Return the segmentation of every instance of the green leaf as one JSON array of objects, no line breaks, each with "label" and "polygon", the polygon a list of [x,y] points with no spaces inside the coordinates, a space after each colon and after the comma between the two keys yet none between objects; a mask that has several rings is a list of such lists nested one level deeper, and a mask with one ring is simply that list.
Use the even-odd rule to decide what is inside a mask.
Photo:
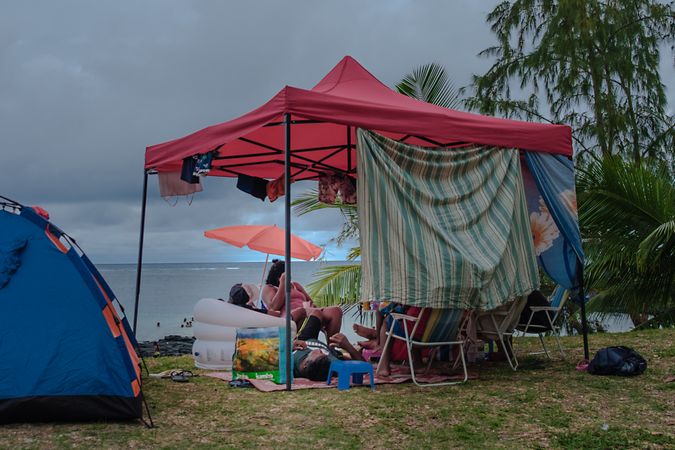
[{"label": "green leaf", "polygon": [[353,265],[349,265],[327,266],[322,268],[315,274],[317,278],[307,286],[308,292],[317,304],[321,306],[327,306],[357,303],[360,299],[361,273],[361,266],[357,264]]},{"label": "green leaf", "polygon": [[589,312],[644,314],[656,315],[675,307],[675,183],[668,170],[662,166],[630,163],[615,157],[608,157],[601,162],[592,164],[580,173],[578,180],[579,217],[586,256],[585,278],[589,288],[597,294],[589,306]]},{"label": "green leaf", "polygon": [[397,92],[421,101],[452,109],[458,109],[461,105],[461,99],[458,91],[448,76],[443,66],[436,63],[431,63],[416,68],[410,73],[406,75],[396,86]]}]

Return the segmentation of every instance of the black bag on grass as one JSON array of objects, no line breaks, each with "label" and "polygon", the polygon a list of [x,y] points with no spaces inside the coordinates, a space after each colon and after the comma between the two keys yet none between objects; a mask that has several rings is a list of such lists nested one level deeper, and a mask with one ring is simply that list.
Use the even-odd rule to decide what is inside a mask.
[{"label": "black bag on grass", "polygon": [[646,370],[647,364],[645,359],[633,349],[623,346],[617,346],[600,349],[589,364],[588,369],[589,373],[597,375],[608,375],[631,376],[640,375]]}]

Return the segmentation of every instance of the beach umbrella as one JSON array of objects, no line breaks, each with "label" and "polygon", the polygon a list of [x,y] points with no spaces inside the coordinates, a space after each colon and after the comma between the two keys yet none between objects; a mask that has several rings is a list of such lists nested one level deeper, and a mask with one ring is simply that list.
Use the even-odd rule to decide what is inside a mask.
[{"label": "beach umbrella", "polygon": [[[204,236],[208,238],[219,240],[240,248],[246,246],[251,249],[264,253],[267,255],[263,271],[263,280],[265,274],[268,261],[270,254],[285,256],[285,230],[280,228],[275,225],[242,225],[238,226],[229,226],[205,231]],[[291,257],[308,261],[317,259],[321,254],[324,249],[291,233]],[[260,291],[262,292],[262,279],[261,281]]]},{"label": "beach umbrella", "polygon": [[[240,248],[246,246],[253,250],[268,254],[285,256],[285,231],[275,225],[242,225],[240,226],[231,226],[205,231],[204,236],[208,238],[220,240]],[[317,259],[323,251],[322,248],[303,239],[291,233],[291,257],[308,261]]]}]

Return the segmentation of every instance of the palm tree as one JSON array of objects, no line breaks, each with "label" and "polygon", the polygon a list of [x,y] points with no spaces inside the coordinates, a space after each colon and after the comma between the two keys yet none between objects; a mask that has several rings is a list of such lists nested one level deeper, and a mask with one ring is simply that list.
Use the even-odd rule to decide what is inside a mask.
[{"label": "palm tree", "polygon": [[[462,101],[459,92],[449,78],[443,66],[436,63],[430,63],[416,68],[402,79],[395,87],[398,92],[416,99],[448,108],[459,108]],[[361,265],[357,263],[344,265],[323,267],[318,271],[316,280],[307,286],[310,294],[320,305],[328,305],[356,303],[360,300]],[[343,228],[334,241],[339,245],[351,239],[358,239],[359,234],[357,209],[355,205],[345,204],[338,200],[335,204],[326,204],[318,201],[318,191],[310,190],[293,202],[295,214],[301,215],[320,210],[331,208],[336,208],[342,213],[344,220]],[[360,257],[360,247],[355,247],[349,250],[348,260],[353,261]]]},{"label": "palm tree", "polygon": [[617,157],[610,157],[593,164],[581,173],[578,182],[580,220],[587,258],[586,276],[589,287],[599,293],[588,306],[590,310],[603,313],[619,312],[630,314],[637,326],[647,315],[662,316],[672,316],[675,308],[675,186],[673,174],[664,164],[657,167],[627,162]]}]

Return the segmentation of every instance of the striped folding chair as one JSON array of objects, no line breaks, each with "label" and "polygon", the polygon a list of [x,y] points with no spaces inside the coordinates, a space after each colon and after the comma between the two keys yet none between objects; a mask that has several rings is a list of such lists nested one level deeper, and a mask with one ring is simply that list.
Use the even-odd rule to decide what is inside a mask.
[{"label": "striped folding chair", "polygon": [[[404,341],[406,345],[410,364],[410,370],[413,382],[418,386],[425,387],[457,384],[466,382],[469,378],[464,353],[464,335],[470,316],[464,309],[441,309],[423,308],[417,317],[398,313],[391,313],[392,320],[388,331],[385,343],[385,349],[389,345],[392,338]],[[434,347],[434,351],[443,346],[459,346],[458,355],[455,359],[453,367],[456,367],[461,362],[464,374],[463,380],[459,381],[420,384],[417,380],[412,355],[412,346],[425,347]],[[418,328],[422,322],[422,317],[428,313],[428,319],[424,327],[424,331],[419,338]],[[433,352],[428,361],[427,372],[433,360]],[[394,332],[395,329],[402,330],[402,336]]]},{"label": "striped folding chair", "polygon": [[493,310],[481,311],[477,313],[476,323],[478,336],[483,340],[498,341],[504,353],[509,364],[514,371],[518,369],[518,361],[510,341],[526,301],[526,297],[520,297],[512,301]]},{"label": "striped folding chair", "polygon": [[529,317],[525,323],[519,323],[516,329],[521,332],[523,336],[528,333],[533,334],[537,334],[542,345],[543,351],[550,360],[551,358],[542,335],[548,332],[555,338],[561,356],[564,360],[565,355],[560,340],[560,326],[556,324],[561,316],[561,312],[565,303],[569,297],[569,291],[558,284],[549,298],[549,306],[526,306],[526,311],[529,310]]}]

